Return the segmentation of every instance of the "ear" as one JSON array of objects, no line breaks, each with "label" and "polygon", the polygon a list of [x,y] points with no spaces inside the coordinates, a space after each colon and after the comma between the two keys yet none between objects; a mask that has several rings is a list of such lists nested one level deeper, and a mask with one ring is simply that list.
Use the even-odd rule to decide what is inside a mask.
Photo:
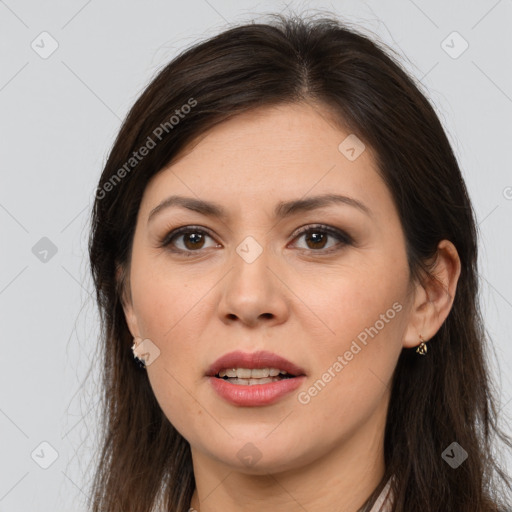
[{"label": "ear", "polygon": [[123,265],[117,265],[116,268],[116,276],[115,274],[120,299],[128,328],[133,337],[140,337],[140,331],[134,310],[131,295],[129,277],[129,268]]},{"label": "ear", "polygon": [[410,320],[404,335],[403,344],[405,348],[412,348],[420,344],[420,334],[425,342],[430,340],[437,332],[448,316],[452,306],[461,269],[460,258],[454,245],[449,240],[442,240],[438,245],[434,267],[432,271],[434,278],[426,278],[424,282],[415,284],[414,301],[410,314]]}]

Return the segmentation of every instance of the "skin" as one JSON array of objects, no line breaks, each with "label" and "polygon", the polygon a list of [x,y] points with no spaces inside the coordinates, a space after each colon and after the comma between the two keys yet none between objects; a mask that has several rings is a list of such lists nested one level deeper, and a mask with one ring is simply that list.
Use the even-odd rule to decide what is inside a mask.
[{"label": "skin", "polygon": [[[353,162],[337,149],[350,132],[338,128],[318,106],[301,104],[257,109],[216,126],[150,181],[145,191],[138,216],[129,271],[130,295],[123,307],[132,336],[150,339],[161,352],[147,370],[153,391],[166,416],[190,444],[197,488],[190,505],[201,512],[269,509],[287,511],[319,510],[356,511],[377,485],[384,474],[383,439],[392,377],[401,349],[418,346],[420,333],[427,342],[437,331],[450,312],[461,266],[455,247],[446,240],[439,243],[436,271],[439,283],[412,283],[406,259],[404,233],[390,193],[378,173],[369,147]],[[249,352],[269,349],[305,369],[307,377],[302,386],[276,403],[261,407],[238,407],[216,395],[204,373],[219,356],[237,349]],[[298,394],[308,390],[348,349],[361,332],[375,324],[397,302],[403,307],[331,380],[306,405],[298,400]],[[272,216],[276,203],[332,192],[352,197],[371,208],[370,216],[347,204],[336,204],[278,220]],[[164,208],[148,222],[149,213],[162,201],[173,194],[213,201],[224,206],[230,216],[221,220],[179,207]],[[174,248],[189,252],[188,257],[161,247],[160,242],[175,228],[197,224],[207,232],[200,241],[183,234],[174,239]],[[350,234],[354,244],[345,244],[317,228],[317,239],[296,234],[298,227],[323,223]],[[235,251],[247,236],[252,236],[264,251],[250,264]],[[249,442],[262,457],[249,467],[236,454]]]}]

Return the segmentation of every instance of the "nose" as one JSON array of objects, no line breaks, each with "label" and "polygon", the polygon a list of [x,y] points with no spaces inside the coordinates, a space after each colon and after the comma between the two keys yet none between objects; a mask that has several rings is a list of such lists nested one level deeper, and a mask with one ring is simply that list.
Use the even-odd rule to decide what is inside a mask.
[{"label": "nose", "polygon": [[279,324],[285,322],[289,314],[289,304],[290,294],[286,285],[286,280],[279,270],[279,264],[269,251],[265,249],[252,262],[250,258],[244,258],[242,253],[235,252],[230,262],[232,266],[231,270],[223,281],[223,286],[218,307],[218,314],[223,322],[229,324],[239,321],[249,327],[254,327],[263,323],[267,326]]}]

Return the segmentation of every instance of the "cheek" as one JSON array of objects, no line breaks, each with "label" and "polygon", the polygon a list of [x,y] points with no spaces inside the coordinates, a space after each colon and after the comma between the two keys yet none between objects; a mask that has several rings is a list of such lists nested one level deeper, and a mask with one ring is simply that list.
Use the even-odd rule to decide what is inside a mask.
[{"label": "cheek", "polygon": [[171,271],[170,266],[165,259],[166,254],[160,254],[156,259],[144,254],[134,255],[132,266],[131,285],[133,302],[137,317],[144,327],[144,336],[162,341],[172,339],[177,331],[187,325],[189,321],[189,315],[194,315],[194,305],[198,300],[200,293],[196,285],[202,286],[200,282],[196,282],[178,268]]},{"label": "cheek", "polygon": [[299,402],[304,405],[302,419],[334,434],[338,424],[356,429],[378,408],[389,388],[391,378],[402,347],[401,342],[406,308],[404,291],[406,283],[398,279],[379,279],[377,287],[371,277],[378,278],[379,272],[358,274],[354,272],[349,277],[332,281],[325,295],[317,299],[317,305],[321,305],[320,316],[334,333],[324,328],[323,335],[310,340],[308,356],[313,372],[308,381],[308,386],[301,395]]},{"label": "cheek", "polygon": [[[190,435],[190,422],[201,424],[207,419],[203,417],[203,410],[193,398],[202,370],[198,365],[200,358],[197,341],[200,335],[202,307],[199,299],[204,295],[191,284],[182,283],[183,277],[167,275],[158,275],[154,271],[144,276],[140,274],[134,283],[138,288],[138,295],[133,297],[137,307],[137,316],[144,326],[144,335],[155,343],[160,351],[160,355],[147,369],[149,380],[155,397],[167,418],[180,433]],[[205,422],[204,429],[209,426]]]},{"label": "cheek", "polygon": [[315,422],[330,421],[337,417],[341,423],[352,417],[355,422],[362,420],[375,408],[386,392],[402,347],[401,343],[406,312],[407,272],[397,268],[391,273],[386,264],[376,264],[365,268],[339,272],[322,282],[324,293],[319,293],[319,288],[309,290],[309,300],[316,296],[316,305],[311,308],[320,311],[319,315],[329,328],[324,328],[322,336],[317,336],[308,356],[314,371],[301,403],[309,402],[305,409],[315,410]]},{"label": "cheek", "polygon": [[[407,282],[407,274],[399,268],[390,269],[386,264],[376,262],[376,265],[365,265],[358,268],[354,267],[338,268],[310,280],[301,278],[301,295],[307,298],[306,304],[322,322],[324,335],[317,339],[328,346],[338,344],[337,348],[341,348],[359,335],[376,325],[380,338],[386,338],[396,332],[404,305]],[[360,337],[364,339],[364,334]]]},{"label": "cheek", "polygon": [[156,399],[166,417],[177,431],[190,442],[198,439],[196,432],[207,431],[211,430],[211,420],[201,405],[201,401],[196,399],[194,384],[188,380],[186,375],[179,373],[176,369],[169,366],[169,362],[157,361],[147,368],[149,381]]}]

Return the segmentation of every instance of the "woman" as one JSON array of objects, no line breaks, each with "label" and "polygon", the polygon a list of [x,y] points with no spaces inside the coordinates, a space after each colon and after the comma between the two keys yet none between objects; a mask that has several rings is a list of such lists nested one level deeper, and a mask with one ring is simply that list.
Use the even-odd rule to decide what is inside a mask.
[{"label": "woman", "polygon": [[509,479],[490,455],[494,433],[510,448],[512,440],[500,430],[485,355],[485,336],[477,298],[477,241],[474,215],[459,166],[434,110],[410,77],[377,44],[333,19],[309,20],[276,16],[274,23],[241,25],[186,50],[157,75],[134,105],[120,131],[99,182],[92,220],[90,259],[103,324],[105,412],[104,443],[96,475],[93,511],[216,511],[223,510],[460,512],[503,510],[509,503],[499,493],[496,472],[511,490]]}]

